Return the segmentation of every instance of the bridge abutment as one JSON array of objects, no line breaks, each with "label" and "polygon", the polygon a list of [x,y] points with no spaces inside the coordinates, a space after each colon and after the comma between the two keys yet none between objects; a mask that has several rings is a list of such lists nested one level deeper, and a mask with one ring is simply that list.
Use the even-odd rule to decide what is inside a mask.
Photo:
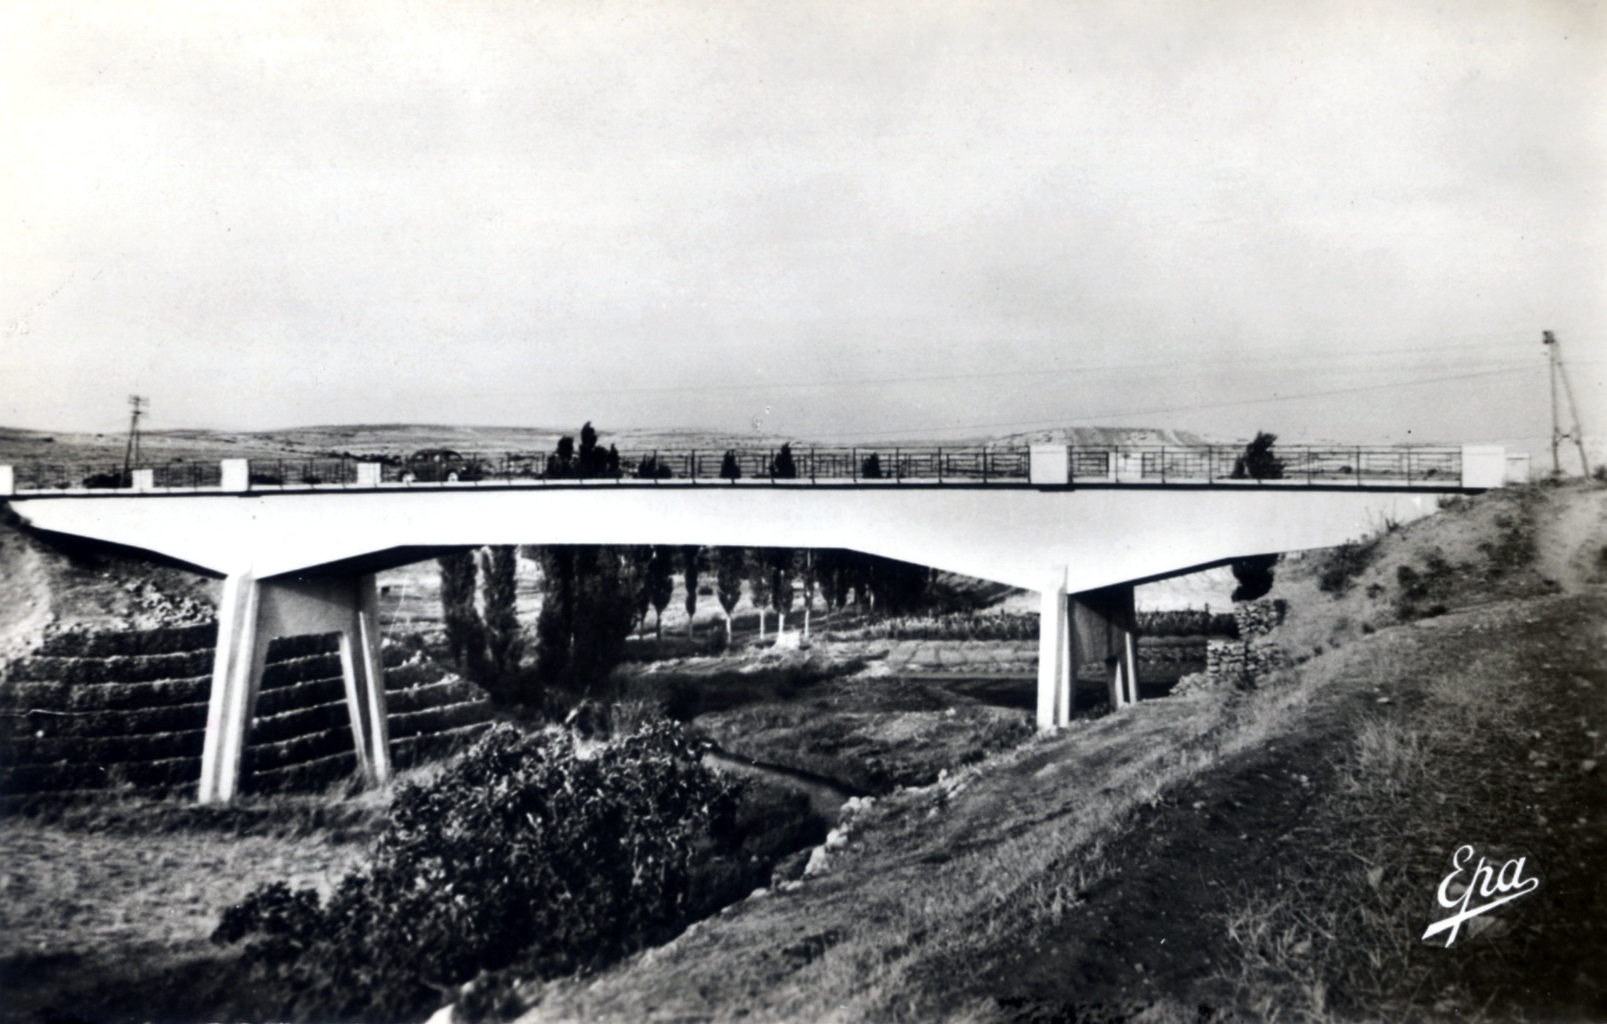
[{"label": "bridge abutment", "polygon": [[219,626],[198,797],[201,804],[227,804],[237,797],[244,753],[256,707],[268,642],[277,636],[338,633],[346,697],[359,769],[368,785],[388,783],[391,772],[375,580],[373,574],[300,580],[258,580],[246,572],[227,576],[219,612]]}]

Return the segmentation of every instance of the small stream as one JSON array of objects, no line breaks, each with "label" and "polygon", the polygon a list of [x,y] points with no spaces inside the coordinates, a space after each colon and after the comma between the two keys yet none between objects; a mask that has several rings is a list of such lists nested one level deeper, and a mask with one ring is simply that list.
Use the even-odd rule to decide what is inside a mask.
[{"label": "small stream", "polygon": [[812,811],[834,826],[838,821],[842,805],[852,797],[870,795],[824,776],[784,766],[757,761],[714,747],[704,755],[703,763],[716,770],[765,779],[806,794]]}]

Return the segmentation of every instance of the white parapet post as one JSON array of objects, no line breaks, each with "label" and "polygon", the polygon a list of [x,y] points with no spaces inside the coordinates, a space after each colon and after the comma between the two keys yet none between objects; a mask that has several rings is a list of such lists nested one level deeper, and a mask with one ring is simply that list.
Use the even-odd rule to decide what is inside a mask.
[{"label": "white parapet post", "polygon": [[237,492],[249,491],[250,483],[249,461],[245,459],[223,459],[221,463],[221,478],[220,489],[224,491]]},{"label": "white parapet post", "polygon": [[137,492],[147,492],[155,490],[154,469],[132,469],[131,478],[131,487]]},{"label": "white parapet post", "polygon": [[1528,483],[1531,477],[1531,457],[1529,453],[1507,452],[1506,460],[1505,482],[1509,484],[1519,484]]},{"label": "white parapet post", "polygon": [[1507,459],[1504,447],[1488,445],[1463,445],[1461,456],[1461,485],[1465,488],[1476,488],[1480,489],[1501,487],[1507,480]]},{"label": "white parapet post", "polygon": [[356,466],[356,485],[363,487],[377,487],[381,484],[382,476],[382,467],[380,463],[359,462]]},{"label": "white parapet post", "polygon": [[15,494],[15,475],[14,468],[9,465],[0,465],[0,496],[7,496]]},{"label": "white parapet post", "polygon": [[1052,444],[1033,444],[1029,450],[1029,479],[1032,484],[1042,486],[1063,486],[1069,482],[1069,460],[1067,446]]}]

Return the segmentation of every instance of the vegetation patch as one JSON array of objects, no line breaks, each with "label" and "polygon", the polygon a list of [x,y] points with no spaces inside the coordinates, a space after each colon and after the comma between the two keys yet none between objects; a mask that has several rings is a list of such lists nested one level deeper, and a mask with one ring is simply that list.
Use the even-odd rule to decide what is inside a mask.
[{"label": "vegetation patch", "polygon": [[[302,1020],[407,1019],[468,995],[471,1009],[492,1014],[511,994],[511,976],[544,978],[606,963],[664,938],[764,882],[781,847],[807,839],[797,828],[777,830],[777,796],[766,797],[762,814],[742,813],[745,784],[701,766],[700,752],[679,728],[662,722],[626,739],[588,749],[567,733],[496,728],[429,782],[399,791],[367,869],[344,878],[329,899],[279,882],[261,887],[226,913],[213,938],[221,944],[242,943],[255,997],[250,1013]],[[800,796],[790,818],[803,819]]]},{"label": "vegetation patch", "polygon": [[[1229,953],[1219,972],[1237,1006],[1262,1019],[1518,1020],[1599,1019],[1607,1010],[1600,956],[1607,943],[1599,884],[1607,865],[1602,836],[1602,791],[1596,767],[1607,710],[1600,697],[1607,673],[1580,630],[1599,625],[1604,608],[1597,602],[1552,605],[1541,618],[1505,614],[1458,622],[1415,643],[1380,644],[1350,668],[1357,683],[1380,685],[1387,695],[1352,719],[1335,779],[1269,874],[1237,885],[1238,905],[1219,914]],[[1469,922],[1453,945],[1422,939],[1428,924],[1449,914],[1433,898],[1462,843],[1494,856],[1497,868],[1510,856],[1527,856],[1528,873],[1545,879],[1534,894]],[[1453,648],[1461,655],[1452,664],[1443,658]]]}]

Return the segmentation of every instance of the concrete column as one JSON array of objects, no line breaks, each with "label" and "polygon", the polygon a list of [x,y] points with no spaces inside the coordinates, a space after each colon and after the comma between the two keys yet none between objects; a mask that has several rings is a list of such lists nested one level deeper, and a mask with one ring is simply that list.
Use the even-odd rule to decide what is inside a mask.
[{"label": "concrete column", "polygon": [[236,797],[243,754],[259,688],[267,642],[259,628],[260,585],[248,572],[226,577],[218,618],[218,633],[198,797],[200,804],[227,804]]},{"label": "concrete column", "polygon": [[1064,569],[1057,571],[1042,591],[1040,617],[1040,640],[1038,665],[1037,724],[1040,729],[1050,729],[1067,724],[1070,720],[1074,679],[1072,674],[1069,621]]},{"label": "concrete column", "polygon": [[360,463],[356,464],[356,486],[378,487],[382,479],[382,467],[380,463]]},{"label": "concrete column", "polygon": [[365,781],[377,786],[392,778],[375,576],[255,581],[248,573],[228,576],[219,615],[219,630],[199,795],[201,804],[230,803],[238,793],[241,766],[262,677],[268,641],[275,637],[338,633],[343,678],[359,769]]},{"label": "concrete column", "polygon": [[381,641],[377,611],[378,603],[375,577],[371,574],[355,579],[351,614],[340,636],[340,649],[347,702],[360,771],[368,785],[383,785],[391,779]]},{"label": "concrete column", "polygon": [[135,491],[146,492],[155,490],[154,469],[136,469],[131,471],[131,486]]},{"label": "concrete column", "polygon": [[1087,669],[1097,670],[1109,682],[1111,707],[1115,710],[1138,700],[1134,591],[1131,584],[1123,584],[1075,594],[1070,597],[1071,619],[1071,677],[1073,682]]},{"label": "concrete column", "polygon": [[8,496],[15,494],[15,477],[14,468],[9,465],[0,465],[0,496]]}]

